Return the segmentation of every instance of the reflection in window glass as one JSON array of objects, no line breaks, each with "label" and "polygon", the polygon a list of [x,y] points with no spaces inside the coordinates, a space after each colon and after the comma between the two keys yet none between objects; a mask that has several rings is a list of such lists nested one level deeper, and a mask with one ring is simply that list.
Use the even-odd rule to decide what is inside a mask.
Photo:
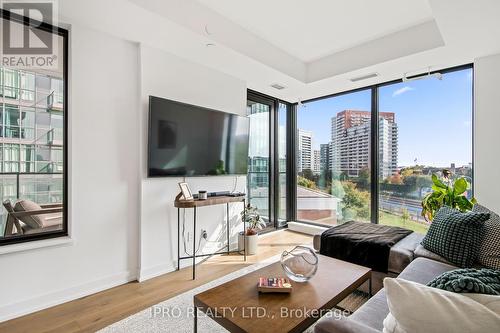
[{"label": "reflection in window glass", "polygon": [[280,223],[286,221],[286,199],[287,183],[286,147],[286,140],[287,118],[287,105],[280,102],[278,110],[278,131],[277,135],[278,139],[277,146],[278,144],[278,193],[279,200],[278,205],[278,219]]},{"label": "reflection in window glass", "polygon": [[269,133],[270,119],[270,114],[271,110],[269,105],[248,100],[247,103],[247,113],[250,120],[248,170],[248,178],[247,182],[249,203],[253,206],[258,208],[259,212],[266,221],[270,222],[269,213],[269,163],[270,141]]}]

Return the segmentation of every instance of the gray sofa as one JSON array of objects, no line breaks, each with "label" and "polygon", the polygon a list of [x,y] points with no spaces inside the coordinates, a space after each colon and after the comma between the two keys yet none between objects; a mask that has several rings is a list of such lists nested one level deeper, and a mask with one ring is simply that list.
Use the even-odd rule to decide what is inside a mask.
[{"label": "gray sofa", "polygon": [[[383,321],[389,313],[389,309],[387,304],[385,290],[381,289],[361,307],[350,316],[340,319],[335,319],[335,316],[329,316],[321,318],[317,323],[314,329],[314,333],[379,333],[383,331]],[[458,268],[452,265],[427,258],[419,257],[414,260],[399,274],[398,278],[425,284],[429,282],[434,278],[443,273]]]},{"label": "gray sofa", "polygon": [[[373,271],[372,274],[372,292],[374,293],[383,288],[383,279],[386,277],[397,277],[413,260],[416,256],[416,251],[421,248],[420,256],[428,257],[432,255],[436,256],[436,255],[422,248],[420,244],[424,236],[416,233],[412,233],[395,244],[391,249],[389,254],[388,267],[389,273]],[[321,235],[314,235],[313,242],[313,246],[315,250],[319,252],[321,240]],[[368,283],[366,283],[358,289],[368,292]]]}]

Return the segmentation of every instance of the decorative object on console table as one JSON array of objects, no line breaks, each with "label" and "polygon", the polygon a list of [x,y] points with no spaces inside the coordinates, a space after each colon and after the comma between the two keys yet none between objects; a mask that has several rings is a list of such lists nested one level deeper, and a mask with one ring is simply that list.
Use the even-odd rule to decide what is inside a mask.
[{"label": "decorative object on console table", "polygon": [[201,200],[207,200],[208,196],[207,198],[207,191],[203,190],[200,190],[198,194],[198,199]]},{"label": "decorative object on console table", "polygon": [[318,267],[318,258],[314,251],[310,248],[305,246],[297,246],[290,251],[284,251],[281,256],[281,265],[287,276],[292,280],[298,282],[306,282],[315,275]]},{"label": "decorative object on console table", "polygon": [[249,202],[245,207],[243,211],[240,213],[243,221],[246,222],[247,228],[243,232],[239,233],[238,238],[238,248],[240,252],[246,249],[246,255],[252,255],[257,252],[258,240],[258,231],[263,229],[266,225],[258,212],[258,207],[252,207]]},{"label": "decorative object on console table", "polygon": [[432,177],[432,192],[426,195],[422,201],[422,210],[421,215],[428,221],[432,221],[436,212],[443,206],[447,206],[458,210],[464,212],[472,210],[477,201],[474,197],[469,200],[466,196],[466,192],[470,189],[470,185],[464,176],[453,181],[451,171],[444,169],[442,172],[443,176],[440,180],[437,175],[433,174]]},{"label": "decorative object on console table", "polygon": [[184,198],[184,200],[193,200],[194,198],[190,189],[187,183],[185,182],[178,183],[181,190],[182,195]]}]

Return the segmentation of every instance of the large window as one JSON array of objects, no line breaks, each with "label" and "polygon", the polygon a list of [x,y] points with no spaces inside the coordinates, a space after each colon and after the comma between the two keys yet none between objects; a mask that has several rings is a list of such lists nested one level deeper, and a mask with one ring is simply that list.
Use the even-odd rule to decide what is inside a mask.
[{"label": "large window", "polygon": [[290,105],[274,98],[250,91],[247,102],[247,113],[250,120],[247,190],[249,202],[252,206],[257,207],[259,212],[270,228],[281,227],[287,222],[287,122]]},{"label": "large window", "polygon": [[[0,213],[0,245],[38,239],[67,235],[67,195],[66,172],[67,150],[66,134],[67,100],[67,59],[68,31],[46,24],[29,27],[34,31],[53,37],[52,50],[54,63],[43,65],[39,59],[36,66],[22,67],[7,64],[3,61],[0,70],[0,199],[3,203]],[[2,10],[2,19],[11,23],[13,29],[25,29],[22,17]],[[33,210],[37,210],[37,214],[29,214]],[[28,57],[39,57],[32,54]],[[37,23],[30,20],[30,24]]]},{"label": "large window", "polygon": [[[431,174],[441,175],[442,170],[448,169],[454,177],[465,177],[472,184],[472,67],[443,74],[441,81],[435,78],[386,85],[379,88],[380,131],[379,157],[379,206],[380,212],[379,223],[405,227],[424,234],[428,228],[428,223],[421,215],[421,202],[424,196],[432,190]],[[391,121],[382,120],[383,114],[391,114]],[[471,190],[466,194],[471,195]]]},{"label": "large window", "polygon": [[327,225],[335,225],[350,220],[370,221],[370,191],[371,93],[369,89],[357,92],[351,93],[309,102],[298,107],[297,114],[297,149],[296,153],[297,161],[297,220],[312,222]]},{"label": "large window", "polygon": [[247,100],[247,114],[250,119],[249,144],[248,171],[247,188],[248,186],[248,196],[250,204],[258,209],[259,213],[271,225],[270,210],[269,208],[270,204],[269,190],[270,186],[270,138],[269,132],[270,124],[270,118],[272,106],[270,104],[266,104],[252,100]]},{"label": "large window", "polygon": [[[353,220],[405,227],[420,233],[425,233],[429,224],[420,215],[422,198],[431,191],[431,175],[447,170],[455,177],[465,177],[472,185],[472,104],[472,66],[465,66],[442,71],[442,77],[434,76],[419,80],[401,81],[373,86],[365,89],[335,95],[306,102],[297,106],[296,121],[296,169],[297,173],[296,220],[326,225],[334,225]],[[466,194],[472,196],[472,187]]]}]

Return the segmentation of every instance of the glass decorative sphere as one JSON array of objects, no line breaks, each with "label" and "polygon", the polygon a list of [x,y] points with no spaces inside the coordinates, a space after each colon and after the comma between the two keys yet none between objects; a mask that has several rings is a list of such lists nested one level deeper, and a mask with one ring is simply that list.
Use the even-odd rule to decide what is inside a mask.
[{"label": "glass decorative sphere", "polygon": [[305,246],[297,246],[290,251],[284,251],[281,256],[281,264],[283,269],[288,277],[292,280],[298,282],[305,282],[309,280],[316,273],[318,264],[318,258],[314,251],[310,248]]}]

